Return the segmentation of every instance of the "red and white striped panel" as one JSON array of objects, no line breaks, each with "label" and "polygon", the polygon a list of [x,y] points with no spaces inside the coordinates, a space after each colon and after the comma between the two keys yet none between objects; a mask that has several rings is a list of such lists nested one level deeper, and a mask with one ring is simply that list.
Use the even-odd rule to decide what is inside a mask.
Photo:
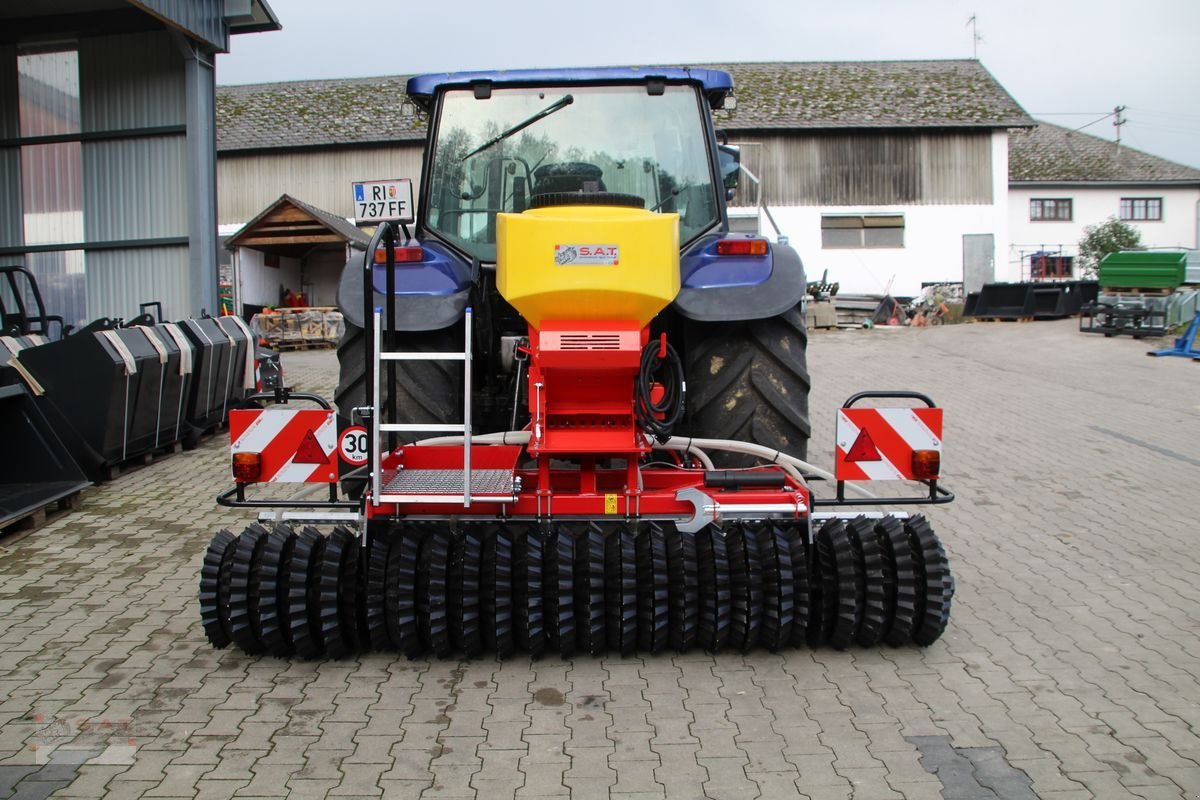
[{"label": "red and white striped panel", "polygon": [[261,454],[261,482],[302,482],[331,483],[337,480],[338,468],[336,420],[333,410],[315,409],[288,410],[284,409],[243,409],[231,411],[229,417],[231,453],[256,452]]},{"label": "red and white striped panel", "polygon": [[838,410],[836,433],[835,475],[838,480],[856,481],[871,480],[915,480],[912,464],[913,450],[942,450],[943,408],[844,408]]}]

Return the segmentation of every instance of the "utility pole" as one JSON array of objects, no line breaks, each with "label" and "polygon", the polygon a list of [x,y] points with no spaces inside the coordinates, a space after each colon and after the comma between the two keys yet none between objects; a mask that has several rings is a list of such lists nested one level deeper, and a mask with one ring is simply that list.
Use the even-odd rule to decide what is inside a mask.
[{"label": "utility pole", "polygon": [[973,59],[977,61],[977,47],[982,38],[977,29],[977,16],[974,12],[968,20],[967,24],[972,30],[972,37]]},{"label": "utility pole", "polygon": [[1113,118],[1114,116],[1113,125],[1115,130],[1116,150],[1116,154],[1119,159],[1120,156],[1121,134],[1121,126],[1129,120],[1121,116],[1126,109],[1125,106],[1119,105],[1114,107]]}]

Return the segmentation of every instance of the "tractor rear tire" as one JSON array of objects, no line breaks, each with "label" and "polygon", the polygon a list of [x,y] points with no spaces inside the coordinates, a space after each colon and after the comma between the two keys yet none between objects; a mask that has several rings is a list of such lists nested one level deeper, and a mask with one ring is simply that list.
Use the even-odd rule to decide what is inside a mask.
[{"label": "tractor rear tire", "polygon": [[[807,334],[804,309],[800,305],[772,318],[725,323],[686,322],[684,335],[689,435],[699,438],[728,439],[758,444],[804,459],[811,430],[807,408],[810,385],[806,356]],[[751,466],[756,462],[755,457],[716,451],[711,454],[721,467]]]},{"label": "tractor rear tire", "polygon": [[[396,370],[395,395],[395,418],[385,421],[395,423],[415,423],[452,424],[462,422],[463,372],[461,361],[420,361],[393,361]],[[340,416],[350,424],[358,424],[352,413],[353,408],[369,405],[365,381],[366,368],[363,329],[346,321],[344,334],[338,342],[339,380],[334,399]],[[455,325],[441,330],[397,333],[396,349],[408,352],[462,352],[464,343],[462,325]],[[386,410],[388,394],[386,364],[381,367],[381,407]],[[420,438],[421,434],[413,433],[406,442]]]}]

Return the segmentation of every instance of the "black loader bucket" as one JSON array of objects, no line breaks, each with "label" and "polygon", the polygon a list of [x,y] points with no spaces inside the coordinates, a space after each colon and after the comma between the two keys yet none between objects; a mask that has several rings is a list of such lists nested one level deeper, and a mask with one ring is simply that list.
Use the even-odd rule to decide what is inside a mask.
[{"label": "black loader bucket", "polygon": [[[194,372],[186,415],[191,424],[200,431],[208,430],[224,423],[229,410],[238,406],[248,394],[254,391],[253,339],[248,329],[233,317],[188,319],[179,324],[194,347]],[[247,353],[252,359],[247,370]]]},{"label": "black loader bucket", "polygon": [[163,445],[184,439],[190,431],[186,416],[194,369],[194,347],[181,327],[173,323],[161,323],[143,330],[157,339],[163,346],[165,353],[164,369],[160,377],[160,388],[158,410],[158,441]]},{"label": "black loader bucket", "polygon": [[[92,327],[58,341],[23,350],[18,359],[45,391],[38,402],[90,479],[100,481],[110,476],[111,467],[172,443],[173,439],[163,437],[165,430],[175,431],[179,402],[176,394],[173,407],[167,389],[172,370],[170,337],[148,336],[142,328],[118,329],[110,325]],[[174,344],[176,369],[178,373],[178,344]]]},{"label": "black loader bucket", "polygon": [[156,450],[180,440],[188,431],[185,425],[184,407],[191,381],[193,347],[185,334],[175,324],[132,326],[118,332],[119,338],[139,364],[129,445],[139,452]]},{"label": "black loader bucket", "polygon": [[[89,481],[41,412],[24,385],[19,382],[0,385],[0,440],[5,443],[6,458],[0,459],[0,529],[5,527],[56,502],[63,501],[89,485]],[[1,371],[9,374],[14,371],[6,369]],[[7,379],[0,375],[0,382]]]}]

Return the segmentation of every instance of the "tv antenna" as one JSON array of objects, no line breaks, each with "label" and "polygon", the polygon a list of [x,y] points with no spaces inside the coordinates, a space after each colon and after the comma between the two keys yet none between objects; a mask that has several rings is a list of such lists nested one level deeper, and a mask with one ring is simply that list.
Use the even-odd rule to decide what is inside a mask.
[{"label": "tv antenna", "polygon": [[977,61],[977,50],[979,42],[981,42],[983,37],[977,30],[977,16],[974,12],[965,24],[972,29],[972,41],[973,59]]}]

